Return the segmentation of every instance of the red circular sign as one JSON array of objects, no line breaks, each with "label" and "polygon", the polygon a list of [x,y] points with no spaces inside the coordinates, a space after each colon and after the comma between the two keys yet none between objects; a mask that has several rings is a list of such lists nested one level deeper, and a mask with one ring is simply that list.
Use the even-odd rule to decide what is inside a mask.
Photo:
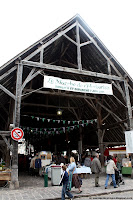
[{"label": "red circular sign", "polygon": [[22,138],[24,134],[22,129],[18,128],[14,128],[11,132],[11,136],[14,140],[18,141],[18,140],[22,139]]}]

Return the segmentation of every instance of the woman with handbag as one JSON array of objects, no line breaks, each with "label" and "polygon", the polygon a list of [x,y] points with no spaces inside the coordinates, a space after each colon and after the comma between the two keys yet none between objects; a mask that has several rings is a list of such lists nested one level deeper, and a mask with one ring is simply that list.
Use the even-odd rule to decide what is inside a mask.
[{"label": "woman with handbag", "polygon": [[72,177],[72,186],[75,186],[75,188],[78,188],[80,194],[82,192],[80,188],[81,188],[81,182],[77,173],[76,169],[76,165],[74,157],[70,157],[70,163],[68,167],[68,172],[69,170],[68,174],[69,172],[69,177]]}]

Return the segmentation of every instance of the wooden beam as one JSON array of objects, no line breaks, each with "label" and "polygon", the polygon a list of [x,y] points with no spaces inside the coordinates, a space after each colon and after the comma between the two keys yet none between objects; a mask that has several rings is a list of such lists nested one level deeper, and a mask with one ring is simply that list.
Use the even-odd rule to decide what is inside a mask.
[{"label": "wooden beam", "polygon": [[68,64],[70,66],[75,67],[73,68],[78,68],[78,65],[67,61],[68,60],[62,60],[62,62]]},{"label": "wooden beam", "polygon": [[20,113],[21,99],[21,95],[22,81],[23,67],[22,63],[19,63],[18,65],[17,74],[16,89],[16,95],[15,108],[15,112],[14,123],[16,127],[19,127],[20,121]]},{"label": "wooden beam", "polygon": [[111,76],[111,69],[110,64],[111,63],[107,62],[108,68],[108,72]]},{"label": "wooden beam", "polygon": [[75,116],[78,121],[78,116],[76,111],[73,109],[68,109],[74,116],[75,114]]},{"label": "wooden beam", "polygon": [[61,51],[61,53],[60,58],[62,62],[62,58],[69,47],[70,45],[70,43],[68,43],[64,49],[64,50]]},{"label": "wooden beam", "polygon": [[84,99],[90,107],[94,110],[95,110],[96,114],[97,112],[97,110],[95,106],[90,103],[87,99]]},{"label": "wooden beam", "polygon": [[[23,66],[20,60],[20,64],[19,62],[17,68],[17,73],[16,88],[16,92],[15,109],[13,124],[16,126],[14,127],[19,127],[20,123],[20,115],[21,99],[21,94],[22,80],[23,70]],[[11,178],[10,189],[17,189],[19,188],[18,173],[18,142],[14,140],[12,140],[13,147],[12,156],[12,167]]]},{"label": "wooden beam", "polygon": [[126,97],[123,90],[122,89],[119,82],[115,83],[113,80],[112,85],[113,83],[114,87],[116,87],[119,92],[120,92],[122,96],[126,103]]},{"label": "wooden beam", "polygon": [[65,34],[62,36],[64,36],[70,41],[77,46],[77,43],[75,41]]},{"label": "wooden beam", "polygon": [[128,126],[129,130],[131,130],[132,124],[132,118],[133,118],[132,114],[132,110],[131,106],[130,97],[128,85],[128,81],[129,80],[125,79],[124,84],[125,88],[126,100],[128,112]]},{"label": "wooden beam", "polygon": [[107,145],[107,146],[112,144],[113,145],[118,145],[116,146],[121,145],[125,145],[127,143],[123,142],[103,142],[103,144]]},{"label": "wooden beam", "polygon": [[3,86],[0,84],[0,89],[2,90],[12,98],[15,100],[15,95],[13,94]]},{"label": "wooden beam", "polygon": [[44,44],[39,48],[32,53],[24,59],[27,60],[28,60],[32,58],[33,57],[43,49],[44,49],[54,42],[62,36],[67,32],[76,26],[76,22],[70,26],[63,31],[57,33],[59,34],[57,35],[50,40]]},{"label": "wooden beam", "polygon": [[[35,116],[39,116],[42,117],[40,116],[44,117],[44,113],[35,112],[31,111],[33,112],[26,112],[28,111],[24,112],[23,111],[22,115],[26,115]],[[52,117],[56,118],[57,116],[57,114],[56,113],[52,114],[45,113],[45,117],[54,118]]]},{"label": "wooden beam", "polygon": [[2,137],[7,146],[8,149],[10,149],[10,151],[13,151],[13,147],[11,146],[9,142],[5,136],[6,135],[2,135]]},{"label": "wooden beam", "polygon": [[109,113],[103,118],[102,119],[102,123],[109,117],[110,113]]},{"label": "wooden beam", "polygon": [[81,57],[80,42],[79,29],[78,21],[76,21],[76,34],[77,48],[77,59],[78,69],[81,71],[82,70]]},{"label": "wooden beam", "polygon": [[92,97],[85,94],[75,94],[77,93],[73,94],[64,92],[61,92],[59,95],[59,92],[55,92],[54,90],[54,92],[46,91],[38,91],[31,89],[24,89],[24,92],[28,92],[26,93],[28,94],[24,93],[22,96],[22,100],[25,95],[30,95],[29,94],[34,92],[35,93],[43,94],[46,95],[46,94],[49,95],[60,96],[58,95],[71,98],[77,98],[92,99],[97,99],[94,97]]},{"label": "wooden beam", "polygon": [[7,136],[11,136],[11,131],[0,131],[0,135],[3,136],[1,135]]},{"label": "wooden beam", "polygon": [[[45,104],[37,104],[33,103],[35,104],[31,103],[21,103],[21,105],[26,106],[30,106],[35,107],[33,106],[37,107],[41,107],[54,108],[58,108],[59,107],[57,104],[57,106]],[[71,107],[67,106],[68,107],[64,106],[60,106],[61,109],[78,109],[78,107],[73,107],[69,106]]]},{"label": "wooden beam", "polygon": [[123,81],[124,79],[123,77],[119,77],[114,75],[111,75],[100,73],[84,70],[79,71],[78,69],[71,68],[67,67],[57,66],[58,65],[53,65],[42,63],[35,62],[31,61],[22,60],[22,63],[25,65],[38,68],[49,70],[58,71],[69,73],[80,74],[78,75],[88,76],[99,77],[105,79],[109,79]]},{"label": "wooden beam", "polygon": [[101,104],[101,108],[102,107],[107,111],[113,116],[116,116],[114,117],[118,120],[116,121],[121,121],[123,120],[119,118],[121,117],[119,117],[109,109],[101,103],[99,101],[97,102],[100,106]]},{"label": "wooden beam", "polygon": [[82,43],[81,42],[80,47],[83,47],[84,46],[92,43],[92,41],[88,41],[86,42]]},{"label": "wooden beam", "polygon": [[44,49],[41,49],[40,54],[40,63],[43,63],[43,55]]},{"label": "wooden beam", "polygon": [[125,107],[128,107],[121,101],[113,94],[113,96],[119,103]]},{"label": "wooden beam", "polygon": [[114,69],[119,76],[122,77],[121,73],[117,70],[115,66],[110,59],[111,58],[108,58],[101,48],[100,48],[96,42],[86,31],[79,23],[79,26],[82,30],[88,37],[97,48],[99,51],[105,58],[108,62],[109,64],[110,62],[110,64]]},{"label": "wooden beam", "polygon": [[34,67],[30,72],[25,80],[22,85],[21,90],[23,90],[26,85],[31,79],[32,74],[34,73],[36,69]]},{"label": "wooden beam", "polygon": [[4,79],[6,77],[10,74],[17,69],[17,66],[12,67],[10,70],[9,70],[5,72],[5,73],[0,76],[0,80]]},{"label": "wooden beam", "polygon": [[102,129],[108,129],[113,128],[118,125],[120,124],[124,124],[122,123],[127,122],[128,119],[124,119],[124,120],[119,121],[115,123],[107,125],[106,124],[102,126]]},{"label": "wooden beam", "polygon": [[[111,104],[108,103],[108,101],[104,100],[106,104],[110,109],[111,111],[112,107],[112,106],[113,103],[115,107],[116,106],[115,101],[114,102],[112,98],[109,97],[111,96],[107,96],[110,100],[112,103],[112,104]],[[116,117],[118,116],[114,114],[114,116],[112,115],[117,122],[121,121],[121,119]],[[121,123],[120,125],[124,132],[126,125],[124,122],[124,128]],[[118,109],[118,108],[117,107],[117,109]]]},{"label": "wooden beam", "polygon": [[[38,70],[36,73],[35,70],[37,69],[33,68],[23,83],[22,88],[21,86],[21,90],[23,90],[27,83],[34,79],[34,78],[40,74],[43,70]],[[34,72],[35,72],[35,73],[34,74]]]}]

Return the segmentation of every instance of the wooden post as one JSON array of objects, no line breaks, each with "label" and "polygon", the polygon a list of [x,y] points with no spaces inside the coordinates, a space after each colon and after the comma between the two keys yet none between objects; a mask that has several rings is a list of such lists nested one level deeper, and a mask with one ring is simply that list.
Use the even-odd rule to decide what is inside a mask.
[{"label": "wooden post", "polygon": [[132,125],[133,121],[132,118],[133,120],[131,105],[129,92],[128,83],[127,77],[124,82],[125,90],[126,97],[126,101],[128,112],[128,128],[130,131],[133,127],[133,123]]},{"label": "wooden post", "polygon": [[70,145],[69,141],[69,137],[67,128],[65,127],[66,141],[67,154],[68,158],[68,162],[69,164],[71,153]]},{"label": "wooden post", "polygon": [[[15,102],[13,98],[11,98],[10,101],[9,113],[8,120],[8,129],[10,129],[10,124],[14,124],[13,123],[14,110]],[[10,159],[11,161],[10,152],[11,150],[8,146],[7,144],[6,158],[6,167],[9,167],[7,168],[11,167],[10,164],[11,164]],[[10,145],[11,141],[11,138],[8,138],[8,142]]]},{"label": "wooden post", "polygon": [[79,159],[80,164],[82,160],[82,126],[80,124],[79,129],[79,138],[78,145]]},{"label": "wooden post", "polygon": [[81,52],[80,45],[80,41],[79,28],[78,23],[77,21],[76,28],[76,35],[77,49],[77,60],[78,68],[81,72],[82,69],[81,58]]},{"label": "wooden post", "polygon": [[[131,105],[129,92],[128,81],[127,76],[124,82],[125,89],[126,99],[127,106],[128,112],[128,128],[129,132],[131,130],[133,130],[133,119]],[[131,155],[131,162],[133,165],[133,152]],[[131,177],[133,180],[133,171],[132,169]]]},{"label": "wooden post", "polygon": [[97,125],[98,133],[97,131],[98,135],[98,142],[100,154],[100,159],[102,167],[104,167],[104,149],[103,142],[104,132],[106,132],[101,130],[102,122],[101,110],[101,106],[97,103],[96,107],[97,105]]},{"label": "wooden post", "polygon": [[[8,168],[10,168],[10,150],[7,145],[5,152],[6,150],[6,157],[5,161],[7,169]],[[8,138],[8,142],[10,145],[10,138]]]},{"label": "wooden post", "polygon": [[100,155],[101,166],[104,167],[104,150],[103,141],[104,131],[102,131],[99,127],[98,130],[98,143],[99,147]]},{"label": "wooden post", "polygon": [[[23,67],[22,63],[20,63],[18,64],[17,73],[16,90],[16,95],[15,106],[14,119],[14,123],[15,127],[19,127],[20,123],[20,114],[21,98],[21,94],[22,78]],[[13,146],[12,159],[12,165],[11,180],[10,187],[11,189],[15,189],[19,188],[18,173],[18,142],[13,140],[12,141]]]}]

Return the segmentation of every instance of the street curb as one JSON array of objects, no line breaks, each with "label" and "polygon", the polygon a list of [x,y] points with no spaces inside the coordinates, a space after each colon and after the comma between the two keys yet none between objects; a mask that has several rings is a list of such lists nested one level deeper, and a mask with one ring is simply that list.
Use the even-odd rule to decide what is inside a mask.
[{"label": "street curb", "polygon": [[99,196],[104,195],[116,193],[126,192],[133,191],[133,189],[129,189],[127,190],[112,191],[106,192],[91,194],[86,195],[84,194],[79,196],[73,197],[75,198],[79,197],[77,198],[86,197]]},{"label": "street curb", "polygon": [[[126,192],[133,191],[133,189],[129,189],[125,190],[121,190],[113,191],[98,193],[90,194],[82,194],[74,196],[73,199],[85,197],[89,197],[98,196],[110,194],[117,193]],[[60,199],[58,196],[56,199],[55,197],[54,200],[60,200],[61,200],[61,196]],[[53,200],[54,199],[53,198],[49,198],[49,199],[46,200]],[[69,199],[67,196],[66,199]],[[43,199],[45,200],[47,199]]]}]

